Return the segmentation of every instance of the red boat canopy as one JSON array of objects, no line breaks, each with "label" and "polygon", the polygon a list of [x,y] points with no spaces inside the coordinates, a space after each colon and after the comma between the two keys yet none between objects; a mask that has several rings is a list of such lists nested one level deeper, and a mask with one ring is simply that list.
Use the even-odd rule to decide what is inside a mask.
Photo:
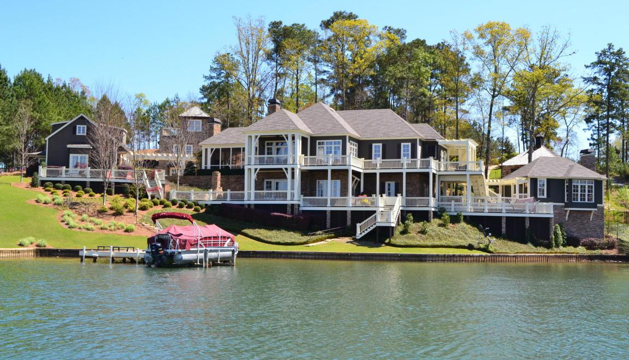
[{"label": "red boat canopy", "polygon": [[155,224],[157,220],[165,218],[177,219],[190,221],[190,223],[194,223],[194,221],[192,217],[188,214],[176,212],[164,212],[160,213],[152,214],[151,219]]},{"label": "red boat canopy", "polygon": [[160,242],[166,248],[176,248],[189,250],[190,248],[198,246],[199,241],[205,246],[216,246],[220,247],[233,245],[235,244],[234,235],[213,224],[202,226],[182,226],[172,225],[167,227],[148,239],[148,245],[152,244],[160,234],[168,234],[172,240],[172,244],[168,244]]}]

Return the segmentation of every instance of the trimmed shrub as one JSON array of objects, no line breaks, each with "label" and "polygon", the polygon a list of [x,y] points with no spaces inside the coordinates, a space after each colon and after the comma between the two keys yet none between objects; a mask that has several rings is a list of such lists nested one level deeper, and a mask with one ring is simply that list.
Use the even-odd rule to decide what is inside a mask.
[{"label": "trimmed shrub", "polygon": [[81,222],[84,222],[89,221],[89,216],[87,214],[83,214],[80,219]]},{"label": "trimmed shrub", "polygon": [[172,199],[170,200],[173,206],[177,206],[179,202],[179,200],[177,199]]},{"label": "trimmed shrub", "polygon": [[136,203],[135,199],[133,199],[129,198],[131,199],[126,199],[124,202],[124,207],[126,208],[134,211],[135,209]]},{"label": "trimmed shrub", "polygon": [[111,196],[113,195],[113,188],[107,188],[105,192],[107,196],[108,195]]},{"label": "trimmed shrub", "polygon": [[183,209],[185,206],[186,205],[182,202],[179,202],[177,206],[178,208]]},{"label": "trimmed shrub", "polygon": [[172,205],[169,201],[165,201],[163,205],[163,208],[171,208],[172,206]]},{"label": "trimmed shrub", "polygon": [[159,200],[159,204],[162,205],[164,205],[167,201],[167,200],[163,198]]},{"label": "trimmed shrub", "polygon": [[124,228],[124,232],[131,233],[129,232],[134,232],[135,230],[135,226],[130,224],[128,225]]},{"label": "trimmed shrub", "polygon": [[115,231],[117,228],[117,223],[114,221],[113,221],[107,225],[108,230],[111,231]]},{"label": "trimmed shrub", "polygon": [[54,191],[51,191],[51,195],[57,195],[60,193],[56,190],[52,190]]},{"label": "trimmed shrub", "polygon": [[139,210],[144,211],[148,210],[152,207],[151,206],[149,202],[140,202],[139,206]]},{"label": "trimmed shrub", "polygon": [[428,233],[428,222],[424,221],[423,220],[420,224],[418,232],[423,235],[429,234]]},{"label": "trimmed shrub", "polygon": [[121,205],[114,205],[116,206],[112,206],[113,213],[115,216],[119,216],[124,214],[125,210],[125,208]]},{"label": "trimmed shrub", "polygon": [[67,222],[67,224],[68,228],[73,229],[78,227],[78,223],[75,221],[71,219]]},{"label": "trimmed shrub", "polygon": [[53,188],[51,187],[47,187],[43,189],[47,192],[52,192],[53,190]]},{"label": "trimmed shrub", "polygon": [[199,206],[195,206],[193,210],[193,211],[198,213],[199,212],[201,211],[201,207]]},{"label": "trimmed shrub", "polygon": [[566,245],[566,240],[568,240],[564,237],[564,233],[563,233],[559,224],[555,224],[551,240],[552,247],[557,248],[558,248],[562,247]]},{"label": "trimmed shrub", "polygon": [[279,213],[273,213],[258,209],[252,209],[228,204],[224,204],[220,207],[221,215],[228,218],[250,222],[271,227],[300,230],[304,231],[309,229],[313,221],[313,217],[306,215],[290,215]]},{"label": "trimmed shrub", "polygon": [[63,200],[61,198],[57,198],[53,200],[53,204],[57,206],[59,206],[63,205]]},{"label": "trimmed shrub", "polygon": [[40,194],[38,194],[35,200],[37,204],[38,203],[42,203],[43,201],[44,195]]},{"label": "trimmed shrub", "polygon": [[450,224],[450,217],[447,213],[443,213],[441,217],[442,222],[444,227],[448,227]]},{"label": "trimmed shrub", "polygon": [[36,243],[36,247],[46,247],[47,245],[47,244],[46,240],[42,239],[39,239]]},{"label": "trimmed shrub", "polygon": [[59,183],[56,183],[54,186],[54,188],[58,190],[62,190],[63,188],[63,184]]},{"label": "trimmed shrub", "polygon": [[124,184],[122,187],[122,195],[127,198],[129,197],[130,193],[130,188],[129,184]]},{"label": "trimmed shrub", "polygon": [[107,207],[103,206],[100,206],[97,210],[98,213],[104,213],[108,212],[108,211]]},{"label": "trimmed shrub", "polygon": [[122,230],[126,228],[124,227],[126,227],[124,223],[121,222],[116,224],[116,229],[118,230]]},{"label": "trimmed shrub", "polygon": [[89,197],[94,197],[97,195],[93,192],[90,192],[89,195]]},{"label": "trimmed shrub", "polygon": [[100,226],[100,229],[103,230],[108,230],[109,228],[110,227],[106,224],[104,224]]},{"label": "trimmed shrub", "polygon": [[27,238],[20,239],[18,243],[19,246],[23,246],[24,247],[29,246],[34,243],[35,243],[36,239],[33,237],[25,237]]},{"label": "trimmed shrub", "polygon": [[44,188],[51,188],[53,187],[53,183],[51,182],[45,182],[43,185]]},{"label": "trimmed shrub", "polygon": [[102,220],[93,217],[89,219],[89,222],[95,225],[97,225],[97,226],[102,224]]},{"label": "trimmed shrub", "polygon": [[464,217],[463,219],[463,214],[461,212],[457,212],[455,216],[452,219],[452,223],[457,224],[463,223]]},{"label": "trimmed shrub", "polygon": [[154,206],[156,206],[160,205],[160,201],[159,200],[154,198],[154,199],[151,200],[151,202],[152,202]]},{"label": "trimmed shrub", "polygon": [[402,225],[402,228],[401,233],[404,234],[408,234],[410,231],[411,226],[413,225],[414,221],[413,217],[411,213],[408,213],[405,218],[405,220]]},{"label": "trimmed shrub", "polygon": [[183,200],[178,200],[183,203],[184,203],[185,206],[189,201],[186,199],[181,199]]},{"label": "trimmed shrub", "polygon": [[78,197],[79,198],[84,196],[86,194],[82,191],[83,190],[79,191],[76,193],[76,197]]},{"label": "trimmed shrub", "polygon": [[194,204],[191,202],[190,202],[186,204],[186,208],[188,209],[192,209],[194,208]]},{"label": "trimmed shrub", "polygon": [[83,190],[84,192],[88,194],[93,192],[92,188],[88,187],[85,187]]},{"label": "trimmed shrub", "polygon": [[64,210],[62,214],[64,215],[62,216],[68,216],[73,219],[76,219],[77,217],[77,216],[73,211],[69,210]]},{"label": "trimmed shrub", "polygon": [[581,240],[580,245],[584,247],[589,250],[611,250],[617,248],[617,239],[612,237],[608,237],[604,238],[588,238]]},{"label": "trimmed shrub", "polygon": [[31,181],[30,186],[34,188],[37,187],[39,187],[39,180],[38,173],[36,172],[34,172],[31,178]]},{"label": "trimmed shrub", "polygon": [[64,184],[62,187],[63,190],[70,190],[71,192],[72,188],[70,184]]},{"label": "trimmed shrub", "polygon": [[443,207],[439,207],[438,210],[437,214],[439,218],[442,218],[443,215],[446,214],[446,209]]},{"label": "trimmed shrub", "polygon": [[74,191],[76,192],[83,191],[83,189],[81,185],[75,185],[74,187]]}]

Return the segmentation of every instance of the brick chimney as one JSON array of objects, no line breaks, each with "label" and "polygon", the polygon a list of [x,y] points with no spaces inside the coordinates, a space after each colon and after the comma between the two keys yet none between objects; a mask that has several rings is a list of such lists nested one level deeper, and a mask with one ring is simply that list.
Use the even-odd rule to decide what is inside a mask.
[{"label": "brick chimney", "polygon": [[279,100],[275,98],[268,100],[268,111],[267,116],[270,115],[275,112],[280,110],[281,108],[281,104]]},{"label": "brick chimney", "polygon": [[596,171],[597,160],[595,155],[595,151],[592,149],[585,149],[580,151],[580,157],[579,164],[591,170]]},{"label": "brick chimney", "polygon": [[214,118],[209,118],[208,121],[208,131],[207,136],[210,137],[215,135],[221,132],[222,121],[220,119]]},{"label": "brick chimney", "polygon": [[543,136],[539,135],[535,137],[535,145],[534,150],[536,150],[542,147],[543,143]]}]

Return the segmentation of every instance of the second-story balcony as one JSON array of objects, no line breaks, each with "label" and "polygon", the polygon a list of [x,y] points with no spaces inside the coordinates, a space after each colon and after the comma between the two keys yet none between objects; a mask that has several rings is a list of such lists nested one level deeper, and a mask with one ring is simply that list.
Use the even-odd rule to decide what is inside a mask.
[{"label": "second-story balcony", "polygon": [[478,172],[483,171],[483,161],[455,161],[443,162],[443,161],[439,163],[438,170],[445,172]]},{"label": "second-story balcony", "polygon": [[300,165],[305,167],[322,166],[354,166],[360,168],[364,168],[364,160],[353,156],[343,155],[335,155],[327,154],[329,155],[305,156],[300,156]]},{"label": "second-story balcony", "polygon": [[254,155],[246,157],[246,165],[266,165],[273,166],[292,165],[296,165],[297,163],[295,156],[291,155]]}]

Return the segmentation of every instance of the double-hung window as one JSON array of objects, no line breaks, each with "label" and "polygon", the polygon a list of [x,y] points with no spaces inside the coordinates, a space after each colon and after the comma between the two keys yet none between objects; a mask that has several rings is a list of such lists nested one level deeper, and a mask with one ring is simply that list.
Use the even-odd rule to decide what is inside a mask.
[{"label": "double-hung window", "polygon": [[287,184],[288,184],[286,179],[281,179],[277,180],[273,179],[269,179],[264,181],[264,187],[265,191],[283,191],[287,190]]},{"label": "double-hung window", "polygon": [[382,158],[382,144],[380,143],[374,143],[376,144],[372,144],[372,159],[377,160],[383,159]]},{"label": "double-hung window", "polygon": [[266,160],[266,164],[286,164],[288,161],[288,146],[287,142],[281,141],[267,141],[265,145],[265,154],[268,156]]},{"label": "double-hung window", "polygon": [[85,125],[77,125],[76,130],[76,135],[81,135],[85,136],[87,131],[87,126]]},{"label": "double-hung window", "polygon": [[[328,184],[327,180],[317,180],[317,186],[316,190],[317,192],[317,197],[327,197],[328,195],[327,191],[328,191],[327,184],[328,186]],[[340,197],[340,186],[341,188],[340,180],[331,180],[331,184],[330,195],[332,197]]]},{"label": "double-hung window", "polygon": [[188,131],[191,132],[201,132],[202,130],[202,121],[200,120],[189,120],[188,123]]},{"label": "double-hung window", "polygon": [[404,159],[410,159],[411,157],[411,143],[402,143],[401,146],[401,158]]},{"label": "double-hung window", "polygon": [[317,157],[322,158],[327,158],[331,156],[334,159],[339,159],[342,153],[341,149],[342,149],[342,140],[317,140]]},{"label": "double-hung window", "polygon": [[537,197],[540,198],[546,198],[547,190],[547,179],[545,179],[539,178],[537,182]]},{"label": "double-hung window", "polygon": [[70,154],[70,168],[75,169],[84,169],[88,167],[88,155],[86,154]]},{"label": "double-hung window", "polygon": [[350,156],[357,158],[358,158],[358,145],[357,143],[353,141],[349,141],[349,152]]},{"label": "double-hung window", "polygon": [[572,202],[594,202],[594,180],[572,180]]},{"label": "double-hung window", "polygon": [[179,154],[179,145],[173,145],[173,154]]},{"label": "double-hung window", "polygon": [[185,155],[188,156],[192,156],[193,154],[193,145],[185,145]]}]

